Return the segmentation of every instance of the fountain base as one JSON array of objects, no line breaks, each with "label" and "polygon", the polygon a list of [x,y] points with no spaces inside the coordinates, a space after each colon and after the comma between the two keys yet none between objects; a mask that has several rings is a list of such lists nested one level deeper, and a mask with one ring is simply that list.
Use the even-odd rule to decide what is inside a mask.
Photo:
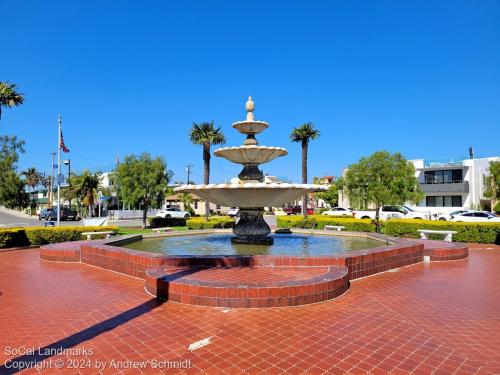
[{"label": "fountain base", "polygon": [[236,244],[244,244],[263,245],[271,245],[275,242],[273,238],[268,236],[263,236],[265,237],[235,237],[231,238],[231,243]]},{"label": "fountain base", "polygon": [[270,245],[274,242],[273,238],[268,236],[272,232],[269,226],[265,221],[263,217],[264,212],[264,208],[240,208],[239,213],[240,217],[237,223],[233,229],[233,233],[237,236],[232,239],[232,243],[239,244],[247,244]]}]

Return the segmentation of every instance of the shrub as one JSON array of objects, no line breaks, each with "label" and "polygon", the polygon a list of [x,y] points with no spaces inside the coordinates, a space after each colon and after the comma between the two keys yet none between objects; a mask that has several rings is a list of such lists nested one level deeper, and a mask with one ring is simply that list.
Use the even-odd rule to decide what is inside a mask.
[{"label": "shrub", "polygon": [[[398,237],[419,238],[418,229],[441,230],[449,230],[458,231],[453,236],[453,240],[459,242],[493,243],[500,244],[500,223],[487,223],[489,222],[479,223],[455,222],[440,221],[397,219],[391,219],[386,222],[385,227],[385,234]],[[429,238],[442,239],[443,235],[434,235]]]},{"label": "shrub", "polygon": [[498,201],[495,205],[493,209],[494,212],[498,214],[500,214],[500,201]]},{"label": "shrub", "polygon": [[186,224],[187,224],[189,230],[205,229],[228,228],[234,227],[235,223],[235,219],[227,216],[223,216],[219,217],[210,217],[208,221],[205,220],[205,218],[192,218],[187,220]]},{"label": "shrub", "polygon": [[114,226],[92,226],[88,227],[76,226],[67,226],[63,227],[31,227],[6,229],[0,230],[0,248],[25,246],[30,245],[42,245],[51,243],[82,240],[82,232],[89,232],[112,231],[116,234],[118,231],[118,227]]},{"label": "shrub", "polygon": [[29,245],[29,241],[26,235],[25,231],[17,228],[11,228],[7,229],[0,229],[0,248],[16,247],[25,246]]},{"label": "shrub", "polygon": [[186,226],[186,218],[170,218],[154,217],[149,219],[148,218],[150,227],[154,228],[169,227]]},{"label": "shrub", "polygon": [[282,228],[286,227],[291,228],[318,229],[324,229],[325,225],[329,225],[344,226],[346,231],[352,231],[375,232],[375,225],[368,219],[355,219],[350,217],[317,215],[311,215],[306,219],[301,216],[281,216],[277,217],[277,225]]}]

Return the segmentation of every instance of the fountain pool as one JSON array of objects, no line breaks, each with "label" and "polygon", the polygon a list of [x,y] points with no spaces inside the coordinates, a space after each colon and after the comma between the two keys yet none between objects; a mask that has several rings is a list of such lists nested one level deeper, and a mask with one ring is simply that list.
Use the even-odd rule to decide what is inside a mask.
[{"label": "fountain pool", "polygon": [[184,235],[150,239],[144,239],[126,244],[125,246],[131,249],[165,254],[166,255],[189,255],[193,256],[208,255],[289,255],[302,257],[313,256],[327,256],[343,254],[353,250],[360,250],[384,246],[383,242],[366,237],[325,235],[279,234],[272,235],[275,245],[242,244],[232,243],[229,239],[233,236],[229,234],[206,234],[204,235]]}]

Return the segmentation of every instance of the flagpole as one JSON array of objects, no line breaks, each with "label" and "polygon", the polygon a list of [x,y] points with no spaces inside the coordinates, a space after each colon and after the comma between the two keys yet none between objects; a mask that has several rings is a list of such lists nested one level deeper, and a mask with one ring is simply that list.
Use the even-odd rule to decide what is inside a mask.
[{"label": "flagpole", "polygon": [[61,147],[61,116],[59,113],[58,118],[58,154],[57,175],[57,196],[58,200],[57,209],[57,226],[60,226],[60,213],[61,209],[60,198],[60,187],[61,183],[60,178],[61,157],[60,153]]}]

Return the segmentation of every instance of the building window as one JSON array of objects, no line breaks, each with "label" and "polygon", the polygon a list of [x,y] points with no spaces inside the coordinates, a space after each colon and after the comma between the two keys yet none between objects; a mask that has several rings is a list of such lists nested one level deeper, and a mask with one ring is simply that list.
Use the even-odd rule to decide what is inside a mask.
[{"label": "building window", "polygon": [[427,196],[426,199],[426,206],[429,207],[461,207],[462,205],[462,196]]},{"label": "building window", "polygon": [[425,183],[428,184],[432,184],[455,183],[459,183],[463,182],[463,174],[461,169],[454,169],[452,170],[445,170],[429,171],[425,171],[424,175]]},{"label": "building window", "polygon": [[198,201],[195,200],[194,203],[194,209],[198,209]]}]

